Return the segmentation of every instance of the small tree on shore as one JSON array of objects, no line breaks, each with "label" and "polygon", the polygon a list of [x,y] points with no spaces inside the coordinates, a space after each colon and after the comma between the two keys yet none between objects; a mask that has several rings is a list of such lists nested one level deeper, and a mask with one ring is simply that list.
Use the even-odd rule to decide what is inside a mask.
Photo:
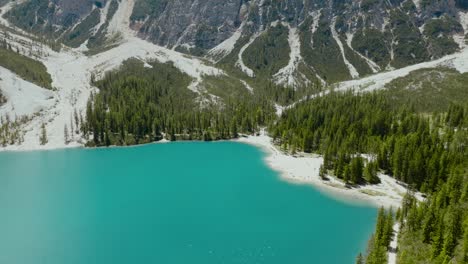
[{"label": "small tree on shore", "polygon": [[324,164],[322,164],[319,169],[319,175],[322,180],[327,180],[326,173],[326,171],[323,165]]},{"label": "small tree on shore", "polygon": [[42,123],[41,127],[41,131],[39,139],[41,145],[44,145],[48,143],[47,134],[46,128],[44,123]]},{"label": "small tree on shore", "polygon": [[358,255],[356,260],[356,264],[365,264],[364,258],[360,252],[359,255]]},{"label": "small tree on shore", "polygon": [[68,144],[69,142],[69,134],[67,125],[65,123],[64,130],[64,140],[65,144]]}]

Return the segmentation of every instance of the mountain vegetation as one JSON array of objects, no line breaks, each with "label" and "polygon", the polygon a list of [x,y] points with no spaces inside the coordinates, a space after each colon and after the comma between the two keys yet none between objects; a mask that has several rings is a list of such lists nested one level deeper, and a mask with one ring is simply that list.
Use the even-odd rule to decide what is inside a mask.
[{"label": "mountain vegetation", "polygon": [[[447,117],[443,114],[434,114],[430,116],[419,114],[410,106],[402,105],[381,93],[376,93],[357,95],[337,93],[331,94],[302,103],[284,113],[278,122],[270,128],[271,135],[283,148],[292,151],[317,152],[324,155],[324,167],[336,176],[351,184],[360,184],[364,182],[372,182],[372,177],[365,179],[363,172],[360,154],[364,153],[372,155],[376,164],[370,162],[365,166],[377,166],[370,171],[381,170],[397,179],[406,183],[418,190],[425,192],[431,192],[437,189],[439,181],[446,179],[447,173],[455,164],[459,164],[466,154],[462,150],[454,149],[450,152],[447,146],[458,146],[464,144],[463,138],[467,133],[456,128],[465,126],[463,107],[456,105],[451,106]],[[450,126],[445,124],[445,119],[450,120]],[[456,117],[452,113],[457,112]]]},{"label": "mountain vegetation", "polygon": [[63,43],[68,46],[76,48],[92,37],[92,29],[97,26],[100,21],[100,9],[96,8],[82,21],[75,27],[70,31],[66,33],[63,37]]},{"label": "mountain vegetation", "polygon": [[411,14],[410,14],[397,9],[391,12],[390,21],[391,31],[393,38],[392,38],[394,58],[391,64],[393,67],[398,68],[413,64],[420,63],[430,58],[429,54],[426,48],[426,43],[419,30],[411,19]]},{"label": "mountain vegetation", "polygon": [[19,144],[24,141],[24,132],[22,128],[23,125],[30,121],[30,118],[26,117],[16,117],[13,121],[8,114],[0,117],[0,146],[4,147],[8,145]]},{"label": "mountain vegetation", "polygon": [[52,89],[52,80],[50,75],[47,71],[47,69],[44,64],[38,61],[32,59],[19,53],[18,49],[15,51],[12,47],[5,42],[0,42],[0,66],[1,66],[15,73],[22,78],[44,88],[48,89]]},{"label": "mountain vegetation", "polygon": [[423,69],[414,71],[404,77],[398,78],[387,84],[384,93],[400,104],[412,105],[417,112],[446,112],[451,103],[463,104],[468,99],[468,89],[466,89],[468,81],[468,73],[462,74],[455,70],[449,68],[439,67],[437,68]]},{"label": "mountain vegetation", "polygon": [[376,29],[370,28],[363,28],[356,31],[351,43],[352,47],[361,54],[363,54],[383,68],[387,66],[391,59],[390,52],[390,48],[386,42],[386,38],[384,34],[380,31]]},{"label": "mountain vegetation", "polygon": [[465,162],[454,168],[449,172],[448,178],[444,181],[439,182],[437,190],[428,197],[426,201],[419,203],[415,201],[414,197],[408,195],[403,204],[399,220],[403,226],[399,240],[398,253],[398,263],[468,263],[468,216],[467,212],[468,204],[468,177],[467,164],[465,155]]},{"label": "mountain vegetation", "polygon": [[[301,1],[281,1],[275,0],[259,1],[236,1],[227,3],[211,0],[194,2],[189,0],[163,1],[136,0],[129,15],[131,29],[135,31],[139,37],[164,47],[192,55],[216,60],[219,67],[230,67],[239,79],[250,79],[236,65],[240,50],[252,36],[260,36],[241,54],[245,64],[254,71],[256,76],[250,80],[262,86],[287,64],[289,58],[288,27],[295,29],[300,37],[300,59],[294,73],[298,77],[294,87],[306,88],[319,78],[330,84],[352,78],[344,58],[357,70],[361,77],[372,73],[368,59],[380,66],[380,71],[391,68],[399,68],[452,54],[461,48],[453,37],[466,33],[461,24],[463,18],[458,14],[467,8],[463,1],[422,1],[417,7],[412,0],[390,1],[335,1],[327,2],[315,0]],[[21,29],[47,39],[51,42],[57,41],[71,47],[78,47],[86,42],[88,49],[87,55],[93,55],[116,46],[120,38],[119,34],[107,34],[109,24],[119,6],[128,3],[115,0],[106,1],[68,0],[52,1],[32,0],[19,3],[6,13],[5,18]],[[229,48],[220,53],[210,54],[211,50],[227,40],[234,41],[234,49]],[[334,24],[344,51],[344,56],[332,33]],[[283,82],[281,86],[291,85]]]},{"label": "mountain vegetation", "polygon": [[234,138],[241,133],[255,133],[260,127],[268,124],[275,116],[274,109],[270,100],[254,95],[249,94],[228,100],[223,104],[214,104],[195,101],[196,94],[186,88],[192,80],[170,64],[150,63],[151,68],[145,67],[141,61],[135,60],[128,60],[118,71],[109,73],[101,80],[94,83],[100,90],[99,94],[94,94],[88,103],[86,114],[87,118],[81,128],[85,136],[93,135],[88,144],[92,146],[113,145],[128,145],[145,143],[160,140],[164,136],[171,140],[214,140]]},{"label": "mountain vegetation", "polygon": [[345,36],[340,36],[340,39],[343,44],[344,52],[345,56],[350,63],[355,67],[358,72],[360,76],[364,76],[372,74],[372,71],[367,62],[346,44],[346,41]]},{"label": "mountain vegetation", "polygon": [[[63,131],[66,144],[70,143],[76,134],[81,133],[90,147],[99,146],[142,144],[162,140],[219,140],[236,138],[245,134],[256,134],[265,127],[276,143],[285,152],[319,153],[325,161],[320,169],[320,178],[337,177],[348,186],[380,183],[379,174],[388,174],[410,190],[398,211],[379,209],[375,231],[368,244],[368,250],[357,257],[357,264],[386,264],[388,250],[397,250],[399,263],[468,263],[468,111],[468,75],[449,68],[440,68],[418,70],[387,84],[386,90],[363,94],[333,92],[318,94],[332,84],[352,78],[345,59],[353,65],[362,77],[373,73],[367,60],[375,62],[382,70],[403,67],[452,54],[460,49],[453,37],[465,33],[458,14],[468,8],[466,1],[439,1],[421,0],[417,8],[413,1],[388,1],[374,0],[352,1],[241,1],[137,0],[130,17],[130,26],[140,37],[171,49],[198,56],[203,63],[222,69],[227,75],[203,76],[202,80],[195,80],[170,63],[143,62],[138,59],[127,59],[119,69],[107,73],[99,80],[93,77],[91,82],[98,90],[89,99],[84,113],[75,113]],[[108,26],[123,1],[112,0],[108,2],[77,0],[31,0],[19,3],[3,16],[22,30],[38,35],[42,42],[57,46],[79,47],[85,43],[89,49],[85,54],[91,56],[113,47],[122,36],[107,34]],[[3,41],[0,45],[0,66],[12,71],[22,78],[47,89],[53,89],[52,80],[45,66]],[[12,118],[7,115],[0,117],[0,145],[20,144],[24,140],[23,125],[30,121],[27,116]],[[290,62],[290,28],[297,29],[300,42],[300,56],[291,75],[300,78],[297,86],[277,82],[273,76]],[[234,35],[240,34],[231,49],[209,57],[213,48]],[[401,226],[398,249],[390,248],[396,222]],[[40,145],[48,144],[47,127],[44,122],[37,134]],[[254,77],[248,76],[238,67],[239,58],[255,73]],[[413,194],[416,190],[424,193],[426,199],[418,202]],[[187,89],[194,81],[200,86],[198,90]],[[7,100],[0,90],[0,106]],[[103,22],[104,9],[108,11]]]},{"label": "mountain vegetation", "polygon": [[[21,3],[4,15],[7,19],[13,23],[18,27],[24,30],[37,34],[55,38],[59,37],[63,31],[54,29],[53,23],[49,23],[49,21],[56,10],[56,5],[49,5],[49,1],[45,0],[33,0],[31,1],[26,1]],[[70,15],[68,21],[64,21],[63,27],[71,26],[77,18]]]},{"label": "mountain vegetation", "polygon": [[441,57],[445,55],[450,54],[458,50],[459,48],[458,44],[454,40],[452,36],[455,33],[463,33],[463,28],[457,20],[452,17],[445,15],[437,19],[433,19],[427,22],[424,27],[424,34],[427,39],[428,44],[430,52],[434,58]]},{"label": "mountain vegetation", "polygon": [[[378,173],[386,173],[411,189],[421,191],[427,195],[427,201],[417,202],[410,192],[406,197],[402,208],[395,212],[380,209],[374,235],[370,238],[367,252],[358,256],[357,263],[386,263],[391,240],[394,235],[393,226],[397,220],[401,226],[398,253],[399,263],[464,263],[467,250],[466,210],[468,191],[466,173],[468,154],[467,150],[468,106],[463,98],[453,99],[451,90],[447,87],[447,99],[437,104],[422,105],[416,96],[408,96],[414,90],[402,88],[397,90],[397,84],[391,84],[389,90],[363,94],[343,93],[332,92],[326,95],[302,102],[287,110],[278,119],[271,101],[272,96],[249,91],[242,83],[222,77],[210,77],[204,83],[209,93],[217,96],[220,101],[213,103],[194,100],[198,95],[186,88],[193,80],[171,65],[152,62],[145,66],[141,61],[134,59],[125,62],[121,68],[107,74],[104,78],[93,83],[101,91],[92,96],[87,107],[86,119],[81,122],[80,129],[89,140],[88,146],[125,145],[140,144],[167,138],[171,140],[214,140],[234,138],[240,135],[257,133],[261,127],[267,126],[273,138],[285,151],[293,152],[300,151],[321,153],[324,157],[324,164],[320,172],[325,180],[327,175],[337,177],[349,184],[379,184]],[[416,72],[398,80],[399,84],[412,83],[422,75],[432,71],[443,72],[452,84],[463,83],[463,75],[447,69],[430,69],[426,71]],[[438,93],[431,87],[437,84],[431,83],[430,87],[422,86],[423,94]],[[405,95],[412,100],[400,100]]]},{"label": "mountain vegetation", "polygon": [[[280,24],[279,24],[260,35],[245,51],[243,54],[243,59],[246,65],[253,70],[258,75],[266,75],[266,77],[273,75],[288,64],[290,49],[288,41],[288,28]],[[281,53],[276,51],[281,50]]]},{"label": "mountain vegetation", "polygon": [[389,251],[390,243],[394,237],[393,226],[395,221],[394,217],[393,210],[385,211],[384,208],[380,208],[378,213],[375,231],[369,240],[367,253],[365,255],[359,254],[356,261],[356,264],[380,264],[387,263],[388,259],[387,254],[388,249]]},{"label": "mountain vegetation", "polygon": [[348,70],[345,65],[338,45],[333,38],[330,27],[330,23],[324,20],[319,20],[316,32],[314,34],[305,28],[309,28],[312,24],[312,18],[302,25],[301,32],[301,50],[305,62],[313,67],[316,71],[318,75],[328,83],[333,83],[351,78]]},{"label": "mountain vegetation", "polygon": [[102,52],[111,48],[115,46],[115,37],[110,39],[107,38],[107,30],[109,23],[111,19],[114,15],[118,8],[118,4],[116,0],[112,0],[109,4],[107,15],[103,23],[92,36],[89,37],[87,44],[89,51],[86,52],[87,55],[93,55]]}]

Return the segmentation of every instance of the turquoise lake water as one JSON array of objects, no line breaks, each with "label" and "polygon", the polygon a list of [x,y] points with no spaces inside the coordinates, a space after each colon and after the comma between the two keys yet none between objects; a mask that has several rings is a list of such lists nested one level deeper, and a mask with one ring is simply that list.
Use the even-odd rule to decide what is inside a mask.
[{"label": "turquoise lake water", "polygon": [[12,152],[0,153],[0,263],[23,264],[132,264],[140,263],[177,264],[263,263],[268,264],[339,264],[354,263],[356,254],[364,250],[374,226],[377,210],[371,207],[340,202],[319,192],[310,186],[291,184],[281,180],[277,172],[271,170],[263,161],[264,154],[257,148],[243,144],[231,142],[206,143],[200,142],[167,143],[136,147],[100,149],[79,149],[33,152]]}]

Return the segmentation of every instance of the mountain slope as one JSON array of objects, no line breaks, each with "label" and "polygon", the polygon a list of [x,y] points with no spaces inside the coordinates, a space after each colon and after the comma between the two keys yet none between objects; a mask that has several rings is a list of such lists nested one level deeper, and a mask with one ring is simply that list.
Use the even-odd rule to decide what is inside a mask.
[{"label": "mountain slope", "polygon": [[[439,58],[459,50],[467,33],[466,4],[462,1],[450,0],[446,1],[378,0],[330,0],[326,1],[310,0],[260,0],[230,1],[218,0],[196,1],[182,0],[166,1],[135,0],[127,11],[131,13],[128,25],[138,37],[177,51],[218,61],[232,52],[243,53],[245,49],[235,50],[235,45],[245,39],[262,35],[275,29],[279,22],[295,34],[288,34],[289,45],[270,46],[268,42],[256,43],[250,49],[251,53],[261,53],[266,50],[271,54],[286,54],[300,46],[300,52],[285,60],[298,60],[301,56],[303,67],[289,67],[288,74],[270,71],[264,78],[276,76],[277,84],[297,88],[319,79],[333,83],[363,76],[387,69],[398,68]],[[91,49],[100,46],[114,46],[119,37],[112,22],[114,16],[122,16],[116,13],[127,1],[110,0],[106,1],[73,0],[58,0],[50,3],[46,0],[27,0],[17,5],[6,13],[5,17],[12,23],[24,30],[54,38],[71,47],[86,46]],[[242,63],[232,62],[232,66],[240,68],[247,77],[254,75]]]},{"label": "mountain slope", "polygon": [[[106,72],[117,68],[130,57],[146,62],[173,63],[174,67],[192,78],[188,88],[195,92],[195,98],[201,107],[229,102],[229,98],[251,94],[271,101],[279,113],[288,108],[335,83],[338,90],[370,90],[382,88],[393,80],[407,75],[415,70],[442,66],[454,68],[462,72],[467,72],[467,49],[458,52],[455,47],[449,56],[439,49],[452,39],[460,47],[466,47],[464,38],[468,28],[468,14],[457,3],[441,4],[415,4],[410,1],[363,1],[359,4],[352,1],[244,1],[223,3],[215,1],[196,2],[188,10],[186,0],[147,2],[153,7],[147,7],[144,0],[114,0],[102,2],[83,1],[79,9],[69,0],[54,1],[49,4],[38,0],[15,2],[3,1],[0,41],[18,50],[21,54],[43,63],[51,77],[55,91],[44,92],[54,104],[25,96],[25,104],[39,104],[41,110],[24,113],[12,107],[6,107],[20,91],[6,92],[6,88],[0,87],[8,103],[1,108],[4,114],[25,115],[32,119],[23,127],[26,134],[24,144],[7,147],[11,149],[28,149],[64,147],[63,127],[69,126],[76,113],[84,118],[89,95],[97,89],[91,85],[91,80],[99,80]],[[184,25],[166,21],[177,10],[185,10],[184,17],[197,27],[194,32]],[[161,23],[168,23],[164,39],[150,29],[157,19]],[[44,146],[39,145],[38,138],[43,123],[50,141]],[[406,48],[404,38],[411,46],[420,43],[423,47],[420,55]],[[200,33],[198,27],[205,23],[216,30]],[[31,23],[22,23],[21,16],[35,17]],[[71,146],[82,144],[81,137],[76,135]],[[224,28],[219,25],[221,19],[228,19]],[[53,41],[62,42],[61,50],[56,47]],[[418,15],[412,18],[408,12],[414,12]],[[179,38],[169,37],[168,32]],[[209,20],[206,16],[218,16]]]}]

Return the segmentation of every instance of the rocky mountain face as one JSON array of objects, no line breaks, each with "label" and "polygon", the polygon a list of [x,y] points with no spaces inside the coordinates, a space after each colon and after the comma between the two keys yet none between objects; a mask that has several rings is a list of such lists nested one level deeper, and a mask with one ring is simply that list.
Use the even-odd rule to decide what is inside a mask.
[{"label": "rocky mountain face", "polygon": [[272,80],[279,85],[298,87],[314,83],[332,83],[360,77],[388,69],[398,68],[438,58],[455,52],[465,45],[465,37],[468,30],[468,1],[463,0],[284,0],[100,0],[27,0],[8,11],[5,17],[22,29],[36,33],[51,36],[69,46],[76,47],[85,44],[89,47],[103,45],[110,36],[105,31],[112,17],[125,2],[132,2],[133,9],[130,18],[130,27],[139,37],[165,47],[189,54],[208,58],[221,67],[242,77],[263,80]]},{"label": "rocky mountain face", "polygon": [[84,18],[90,15],[93,9],[102,7],[105,3],[105,0],[93,1],[95,0],[75,0],[71,1],[67,0],[32,0],[30,1],[24,1],[11,10],[6,16],[12,22],[21,28],[36,33],[40,33],[50,35],[57,37],[63,32],[72,28]]},{"label": "rocky mountain face", "polygon": [[138,31],[141,37],[152,41],[160,45],[171,47],[184,45],[190,48],[199,49],[200,52],[208,50],[231,36],[237,29],[240,25],[241,21],[246,19],[247,11],[240,0],[210,0],[212,1],[162,0],[154,1],[148,0],[136,1],[131,18],[132,22],[132,27]]}]

